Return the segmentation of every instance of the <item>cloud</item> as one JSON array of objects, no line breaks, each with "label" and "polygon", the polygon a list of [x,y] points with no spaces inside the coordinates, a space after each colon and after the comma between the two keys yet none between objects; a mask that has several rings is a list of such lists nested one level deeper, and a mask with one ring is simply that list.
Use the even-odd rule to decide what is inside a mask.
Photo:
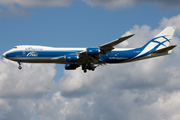
[{"label": "cloud", "polygon": [[81,0],[83,1],[89,5],[94,7],[95,6],[102,6],[109,9],[113,9],[121,7],[126,7],[131,6],[135,3],[134,2],[133,0]]},{"label": "cloud", "polygon": [[167,93],[162,91],[158,89],[152,89],[143,91],[135,90],[112,90],[108,89],[108,91],[100,92],[95,92],[85,96],[78,98],[72,98],[70,101],[59,99],[59,97],[62,97],[59,92],[54,94],[51,98],[45,98],[42,100],[38,100],[37,105],[37,112],[39,116],[39,120],[46,120],[50,119],[59,120],[72,120],[76,119],[81,120],[88,119],[86,120],[99,119],[108,120],[113,119],[132,120],[135,118],[142,120],[146,119],[149,120],[153,119],[157,120],[161,119],[172,120],[170,119],[178,120],[179,116],[180,115],[178,111],[180,106],[178,101],[179,97],[179,91],[175,92]]},{"label": "cloud", "polygon": [[[26,8],[39,7],[62,7],[71,5],[71,2],[74,0],[0,0],[0,15],[3,16],[9,16],[14,17],[28,16],[33,13],[31,13],[27,12]],[[179,0],[170,0],[172,1],[166,0],[81,0],[84,2],[89,5],[94,7],[101,6],[111,10],[133,6],[134,6],[145,3],[156,4],[157,4],[164,7],[165,8],[171,8],[178,7],[180,4]]]},{"label": "cloud", "polygon": [[169,19],[167,18],[163,18],[161,21],[161,27],[170,26],[176,26],[176,33],[179,34],[180,34],[180,24],[179,23],[180,19],[180,15],[176,15],[178,16],[174,16]]},{"label": "cloud", "polygon": [[66,118],[66,114],[65,110],[68,104],[68,100],[66,98],[62,97],[60,92],[57,92],[55,93],[51,96],[45,96],[37,101],[36,105],[36,109],[38,116],[40,120],[47,120],[51,119],[56,120],[65,120]]},{"label": "cloud", "polygon": [[180,5],[180,1],[178,0],[174,0],[168,1],[170,0],[137,0],[137,2],[144,3],[149,3],[158,4],[163,6],[167,8],[176,7]]},{"label": "cloud", "polygon": [[61,7],[68,6],[70,5],[72,0],[0,0],[0,16],[3,17],[1,16],[10,17],[27,17],[31,15],[33,14],[27,10],[27,8],[40,7]]},{"label": "cloud", "polygon": [[40,64],[33,64],[35,65],[27,64],[23,64],[23,68],[22,70],[18,70],[18,64],[14,62],[10,62],[9,60],[2,60],[0,58],[0,109],[0,119],[7,120],[13,119],[16,120],[23,119],[25,120],[32,119],[36,112],[35,105],[35,100],[44,96],[48,94],[52,94],[56,88],[56,86],[57,86],[53,80],[53,78],[56,72],[54,65]]},{"label": "cloud", "polygon": [[1,114],[5,114],[11,111],[12,109],[12,107],[8,104],[7,100],[1,99],[0,100],[0,112]]},{"label": "cloud", "polygon": [[35,106],[34,101],[29,99],[8,99],[8,101],[7,99],[8,103],[12,109],[12,110],[5,114],[1,113],[0,119],[5,120],[12,120],[10,119],[17,120],[21,119],[25,120],[29,120],[33,118],[33,115],[35,115],[35,108],[34,110]]},{"label": "cloud", "polygon": [[[156,4],[162,6],[166,8],[171,8],[178,7],[180,5],[180,1],[178,0],[170,0],[172,1],[166,0],[81,0],[84,2],[89,5],[94,7],[101,6],[111,10],[133,6],[137,6],[136,5],[145,3]],[[1,7],[7,7],[8,10],[4,10],[2,8],[1,10],[9,12],[9,11],[8,11],[12,6],[16,7],[16,9],[20,9],[22,11],[26,11],[21,8],[25,8],[40,7],[58,7],[69,6],[73,0],[0,0],[0,3]],[[13,11],[10,11],[11,14]]]},{"label": "cloud", "polygon": [[[97,68],[94,72],[83,73],[80,67],[75,71],[64,71],[64,76],[60,78],[59,83],[54,83],[53,78],[56,73],[55,66],[50,64],[23,64],[23,68],[20,72],[17,68],[17,63],[11,62],[7,60],[0,60],[0,119],[34,119],[34,117],[40,120],[47,120],[51,119],[56,120],[89,120],[96,119],[109,120],[111,119],[132,120],[136,119],[141,120],[147,119],[148,120],[157,120],[161,119],[170,120],[179,120],[180,116],[179,110],[180,108],[180,85],[179,78],[180,66],[179,62],[180,56],[179,54],[180,48],[176,47],[171,55],[131,63],[101,66]],[[163,18],[158,28],[154,29],[147,25],[140,26],[136,25],[124,34],[125,35],[133,33],[137,34],[129,40],[126,47],[139,47],[143,45],[157,34],[168,25],[172,25],[177,26],[177,30],[172,40],[172,44],[180,45],[180,39],[176,36],[180,34],[178,21],[179,19],[179,15],[171,18]]]},{"label": "cloud", "polygon": [[[27,8],[40,7],[64,7],[71,5],[71,4],[73,0],[0,0],[0,16],[11,17],[26,17],[32,15],[27,9]],[[84,2],[88,5],[95,7],[101,6],[106,8],[110,10],[112,10],[120,8],[124,8],[134,6],[145,3],[156,4],[157,4],[164,7],[165,8],[172,8],[177,7],[180,5],[180,1],[178,0],[170,0],[172,1],[166,0],[81,0]]]},{"label": "cloud", "polygon": [[[153,30],[151,30],[151,27],[146,25],[141,26],[141,27],[137,25],[135,25],[132,29],[128,31],[123,35],[121,36],[126,36],[131,34],[135,34],[135,35],[126,41],[125,40],[126,44],[125,46],[124,43],[118,45],[118,47],[131,47],[135,48],[137,47],[141,47],[151,39],[158,33],[161,31],[157,29]],[[131,44],[128,43],[131,42]]]},{"label": "cloud", "polygon": [[20,5],[24,7],[28,7],[43,6],[51,6],[49,7],[54,6],[66,6],[70,4],[71,0],[0,0],[0,4],[3,5],[9,6],[10,5],[16,5],[14,4]]},{"label": "cloud", "polygon": [[134,6],[138,4],[146,3],[157,4],[167,8],[167,7],[170,8],[176,7],[180,5],[180,1],[178,0],[171,0],[173,1],[165,0],[81,0],[83,1],[89,5],[94,7],[95,6],[102,6],[108,9],[114,10],[115,9],[125,7]]},{"label": "cloud", "polygon": [[23,70],[21,71],[19,71],[17,67],[17,63],[11,62],[7,60],[0,60],[0,66],[1,64],[0,73],[0,97],[3,98],[37,98],[42,96],[42,95],[53,91],[55,84],[53,81],[53,76],[54,78],[55,72],[54,65],[42,65],[36,64],[32,66],[30,65],[32,64],[24,64],[23,66]]},{"label": "cloud", "polygon": [[28,12],[22,8],[16,7],[12,5],[13,6],[9,6],[5,9],[0,9],[0,16],[3,17],[11,17],[9,18],[16,17],[27,17],[31,15],[31,14],[32,13]]}]

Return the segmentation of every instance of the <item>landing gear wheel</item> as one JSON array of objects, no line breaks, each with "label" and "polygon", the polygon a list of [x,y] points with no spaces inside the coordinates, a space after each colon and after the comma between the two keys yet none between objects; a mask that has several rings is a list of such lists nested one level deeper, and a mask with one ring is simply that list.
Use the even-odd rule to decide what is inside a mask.
[{"label": "landing gear wheel", "polygon": [[85,70],[86,68],[86,64],[83,64],[82,66],[82,70]]},{"label": "landing gear wheel", "polygon": [[84,73],[88,72],[86,71],[88,70],[84,69]]},{"label": "landing gear wheel", "polygon": [[22,68],[21,64],[22,63],[18,62],[19,66],[18,69],[21,70]]},{"label": "landing gear wheel", "polygon": [[21,66],[18,67],[20,71],[22,68]]}]

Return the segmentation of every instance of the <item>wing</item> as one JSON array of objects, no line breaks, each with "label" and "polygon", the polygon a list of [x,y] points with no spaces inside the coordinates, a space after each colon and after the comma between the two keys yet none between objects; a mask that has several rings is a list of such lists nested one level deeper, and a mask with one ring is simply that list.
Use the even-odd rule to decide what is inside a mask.
[{"label": "wing", "polygon": [[101,49],[101,54],[107,54],[105,53],[109,52],[114,49],[114,46],[128,39],[133,36],[135,35],[133,34],[128,36],[127,36],[119,38],[119,39],[112,41],[108,43],[104,44],[100,46],[99,47],[100,51]]},{"label": "wing", "polygon": [[[88,48],[84,51],[77,53],[76,54],[78,59],[77,60],[78,63],[87,64],[98,64],[96,63],[103,65],[101,64],[106,64],[103,59],[100,58],[99,54],[107,55],[106,54],[106,53],[111,52],[114,48],[114,46],[126,40],[134,35],[133,33],[132,35],[126,36],[113,41],[102,45],[98,47],[90,48]],[[60,56],[58,57],[52,58],[52,60],[56,60],[64,62],[65,60],[66,62],[66,60],[65,56]],[[88,54],[88,52],[90,52],[91,50],[91,54]],[[94,54],[93,55],[93,50],[96,53]]]},{"label": "wing", "polygon": [[[107,54],[105,53],[111,52],[114,48],[114,46],[128,39],[133,36],[135,35],[133,33],[132,35],[126,36],[110,42],[102,45],[98,47],[94,47],[99,49],[99,53],[105,55]],[[79,60],[83,63],[89,64],[93,63],[94,64],[98,63],[98,61],[100,58],[100,56],[98,55],[89,55],[88,56],[87,51],[83,51],[79,53],[76,54],[79,56]],[[104,60],[100,60],[101,63],[99,64],[106,64],[102,61]]]}]

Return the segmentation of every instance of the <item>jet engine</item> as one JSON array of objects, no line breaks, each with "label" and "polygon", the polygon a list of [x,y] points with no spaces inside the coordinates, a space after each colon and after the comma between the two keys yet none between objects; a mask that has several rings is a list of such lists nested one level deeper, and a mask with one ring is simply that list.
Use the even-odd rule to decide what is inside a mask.
[{"label": "jet engine", "polygon": [[65,70],[74,70],[80,66],[76,64],[65,64]]},{"label": "jet engine", "polygon": [[87,48],[86,51],[87,55],[91,55],[89,56],[94,55],[99,55],[99,48]]},{"label": "jet engine", "polygon": [[65,58],[66,61],[69,62],[77,62],[78,58],[78,56],[76,55],[66,55]]}]

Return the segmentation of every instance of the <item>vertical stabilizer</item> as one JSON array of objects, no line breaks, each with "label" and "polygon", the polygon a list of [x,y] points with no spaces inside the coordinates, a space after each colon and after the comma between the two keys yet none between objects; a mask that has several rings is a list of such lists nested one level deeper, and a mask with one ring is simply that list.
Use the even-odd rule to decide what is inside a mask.
[{"label": "vertical stabilizer", "polygon": [[163,43],[164,46],[168,47],[172,38],[175,31],[176,27],[172,27],[174,26],[170,27],[167,27],[154,38],[157,38],[156,41],[162,43]]},{"label": "vertical stabilizer", "polygon": [[177,27],[172,26],[168,26],[170,27],[167,27],[156,36],[144,46],[143,47],[145,51],[153,51],[161,49],[169,46],[170,43],[176,28]]},{"label": "vertical stabilizer", "polygon": [[[156,36],[141,48],[142,50],[138,55],[133,58],[134,59],[149,55],[151,53],[155,51],[166,50],[170,49],[172,47],[168,47],[170,43],[176,28],[177,27],[172,26],[168,26],[170,27],[167,27]],[[172,50],[174,48],[173,46]]]}]

